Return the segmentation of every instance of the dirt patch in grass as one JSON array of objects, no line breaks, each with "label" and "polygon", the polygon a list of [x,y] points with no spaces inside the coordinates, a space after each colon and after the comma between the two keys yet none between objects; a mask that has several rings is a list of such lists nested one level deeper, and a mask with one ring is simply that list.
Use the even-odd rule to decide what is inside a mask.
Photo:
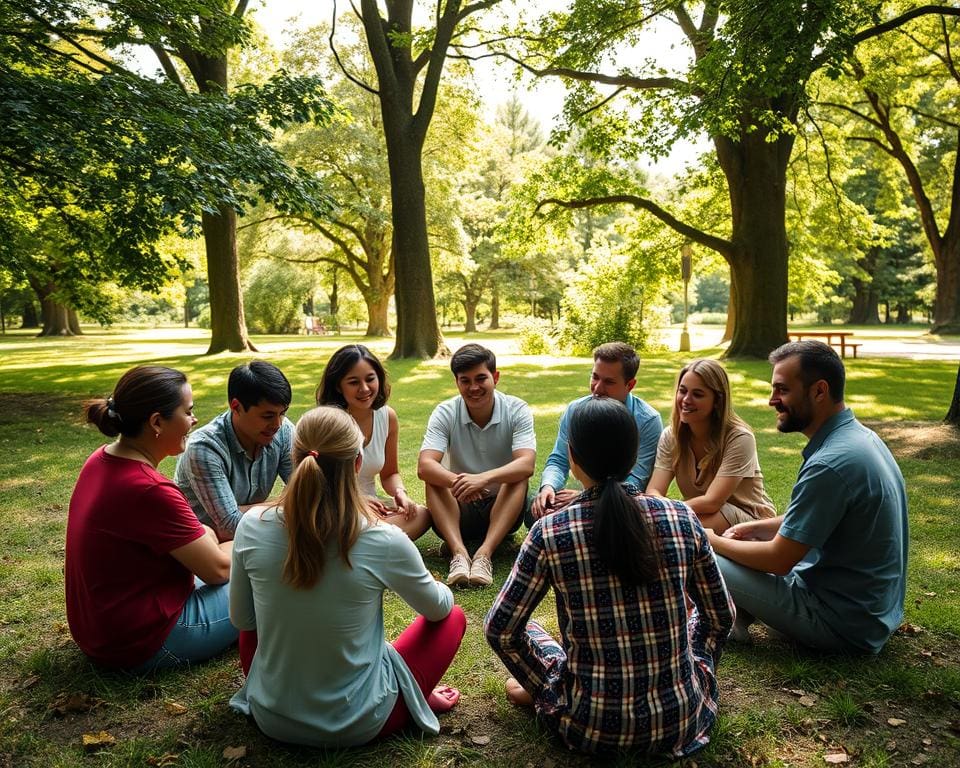
[{"label": "dirt patch in grass", "polygon": [[65,420],[78,425],[83,421],[82,406],[82,397],[45,393],[0,392],[0,426],[22,423],[39,424],[50,424]]},{"label": "dirt patch in grass", "polygon": [[885,442],[897,458],[920,460],[960,460],[960,429],[952,425],[940,422],[918,421],[864,421],[864,425],[874,430]]}]

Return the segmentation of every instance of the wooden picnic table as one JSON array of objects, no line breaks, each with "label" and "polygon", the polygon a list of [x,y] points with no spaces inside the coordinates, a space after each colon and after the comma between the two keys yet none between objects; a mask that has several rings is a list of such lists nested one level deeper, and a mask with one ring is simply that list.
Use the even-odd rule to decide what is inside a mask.
[{"label": "wooden picnic table", "polygon": [[857,351],[860,345],[859,343],[853,343],[847,340],[855,334],[849,331],[800,331],[788,333],[788,337],[792,340],[800,340],[804,338],[814,338],[825,339],[827,344],[835,347],[839,346],[842,358],[846,358],[846,349],[852,349],[854,358],[857,358]]}]

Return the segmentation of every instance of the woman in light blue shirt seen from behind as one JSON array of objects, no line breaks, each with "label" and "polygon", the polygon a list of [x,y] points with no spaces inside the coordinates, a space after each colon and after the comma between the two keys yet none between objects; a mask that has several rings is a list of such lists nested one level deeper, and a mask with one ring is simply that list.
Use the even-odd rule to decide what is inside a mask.
[{"label": "woman in light blue shirt seen from behind", "polygon": [[[231,700],[232,708],[252,716],[264,734],[282,741],[313,746],[357,746],[411,725],[434,735],[440,731],[436,713],[450,709],[460,697],[456,689],[436,685],[456,654],[465,630],[465,617],[448,588],[429,574],[415,545],[398,527],[378,522],[369,511],[356,479],[362,458],[362,435],[353,419],[341,409],[320,406],[306,413],[297,424],[293,450],[294,471],[278,506],[255,507],[243,516],[234,538],[230,603],[231,621],[242,630],[256,630],[256,641],[241,646],[241,661],[248,676],[242,688]],[[391,645],[384,638],[383,593],[389,588],[421,614]]]}]

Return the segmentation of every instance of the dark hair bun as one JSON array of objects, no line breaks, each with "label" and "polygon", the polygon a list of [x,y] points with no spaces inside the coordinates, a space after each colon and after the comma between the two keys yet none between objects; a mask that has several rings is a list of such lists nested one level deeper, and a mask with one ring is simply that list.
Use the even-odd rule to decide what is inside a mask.
[{"label": "dark hair bun", "polygon": [[118,415],[110,409],[106,400],[102,398],[98,398],[85,401],[84,406],[87,422],[94,424],[100,432],[109,437],[116,437],[120,432],[120,420]]}]

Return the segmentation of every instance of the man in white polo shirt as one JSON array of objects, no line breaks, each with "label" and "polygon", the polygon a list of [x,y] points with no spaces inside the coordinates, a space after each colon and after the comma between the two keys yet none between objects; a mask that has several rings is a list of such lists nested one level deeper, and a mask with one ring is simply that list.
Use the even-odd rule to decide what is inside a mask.
[{"label": "man in white polo shirt", "polygon": [[[426,484],[426,500],[435,528],[452,554],[447,584],[486,586],[493,581],[492,554],[505,537],[518,529],[522,521],[527,494],[528,481],[535,468],[536,441],[531,410],[525,401],[496,391],[499,374],[493,352],[477,344],[466,344],[453,355],[451,366],[460,395],[438,404],[430,418],[419,455],[418,475]],[[483,539],[471,558],[463,540]],[[447,468],[440,462],[446,457]]]}]

